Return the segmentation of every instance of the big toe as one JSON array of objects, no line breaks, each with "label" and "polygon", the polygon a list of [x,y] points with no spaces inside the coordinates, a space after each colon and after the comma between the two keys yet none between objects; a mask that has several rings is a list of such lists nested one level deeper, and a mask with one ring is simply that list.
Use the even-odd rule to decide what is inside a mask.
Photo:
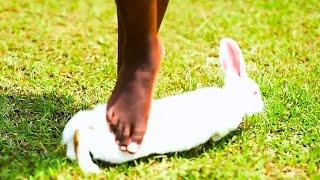
[{"label": "big toe", "polygon": [[142,131],[137,131],[133,132],[130,138],[130,142],[127,147],[127,151],[130,153],[134,153],[133,154],[137,152],[140,148],[141,144],[143,140],[144,134],[146,132]]},{"label": "big toe", "polygon": [[139,148],[140,150],[140,145],[134,142],[131,142],[127,147],[127,151],[130,153],[134,154],[134,153],[138,152]]}]

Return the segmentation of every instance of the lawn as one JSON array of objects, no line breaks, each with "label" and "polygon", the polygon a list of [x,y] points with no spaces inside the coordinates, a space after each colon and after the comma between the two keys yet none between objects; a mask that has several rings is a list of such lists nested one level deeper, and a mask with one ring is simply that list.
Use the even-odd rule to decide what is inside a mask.
[{"label": "lawn", "polygon": [[[151,157],[119,165],[103,165],[103,171],[98,177],[134,179],[139,178],[175,179],[183,177],[188,179],[209,178],[229,178],[236,177],[241,179],[280,178],[293,178],[297,179],[320,178],[320,82],[320,3],[316,0],[253,1],[249,0],[171,0],[160,34],[166,47],[166,57],[162,64],[155,93],[155,99],[207,86],[222,86],[223,80],[217,61],[219,39],[227,36],[236,39],[243,50],[249,75],[260,84],[266,105],[265,112],[245,119],[239,129],[217,143],[210,142],[186,152]],[[0,1],[0,179],[25,178],[85,178],[76,163],[68,161],[65,157],[65,148],[60,144],[62,131],[68,119],[77,111],[92,107],[99,102],[105,102],[112,91],[116,78],[116,61],[117,31],[115,5],[113,1],[100,0],[68,1],[43,0],[33,1],[21,0]]]}]

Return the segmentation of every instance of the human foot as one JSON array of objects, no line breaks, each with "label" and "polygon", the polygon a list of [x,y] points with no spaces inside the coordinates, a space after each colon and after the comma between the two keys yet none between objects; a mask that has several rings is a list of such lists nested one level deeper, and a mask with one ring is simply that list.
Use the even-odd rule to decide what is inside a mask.
[{"label": "human foot", "polygon": [[[107,116],[107,120],[110,126],[111,131],[115,134],[115,141],[119,144],[120,150],[132,153],[137,152],[144,136],[147,125],[147,120],[149,115],[153,89],[160,64],[160,62],[164,55],[164,48],[159,38],[155,37],[153,41],[149,42],[147,50],[140,53],[137,53],[141,47],[126,48],[132,50],[125,53],[124,58],[129,58],[121,66],[116,85],[108,102]],[[132,60],[132,58],[141,59],[140,61],[138,60]]]}]

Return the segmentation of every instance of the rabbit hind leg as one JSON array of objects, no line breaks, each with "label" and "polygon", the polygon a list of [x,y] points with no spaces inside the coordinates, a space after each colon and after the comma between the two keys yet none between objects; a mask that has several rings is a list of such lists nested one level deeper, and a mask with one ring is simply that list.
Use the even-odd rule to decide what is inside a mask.
[{"label": "rabbit hind leg", "polygon": [[89,142],[89,138],[84,134],[89,134],[82,131],[78,130],[77,130],[75,131],[74,140],[74,147],[77,160],[78,163],[81,169],[84,173],[99,173],[99,168],[92,160],[90,155],[89,146],[88,148]]}]

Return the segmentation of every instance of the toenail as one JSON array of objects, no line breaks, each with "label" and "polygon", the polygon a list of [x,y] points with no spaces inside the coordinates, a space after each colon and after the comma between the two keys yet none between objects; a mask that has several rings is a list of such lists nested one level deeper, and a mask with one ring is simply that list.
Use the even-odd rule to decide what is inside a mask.
[{"label": "toenail", "polygon": [[120,150],[122,151],[126,151],[127,148],[124,146],[120,146]]},{"label": "toenail", "polygon": [[127,150],[131,153],[136,153],[139,149],[140,146],[136,143],[130,143],[127,148]]}]

